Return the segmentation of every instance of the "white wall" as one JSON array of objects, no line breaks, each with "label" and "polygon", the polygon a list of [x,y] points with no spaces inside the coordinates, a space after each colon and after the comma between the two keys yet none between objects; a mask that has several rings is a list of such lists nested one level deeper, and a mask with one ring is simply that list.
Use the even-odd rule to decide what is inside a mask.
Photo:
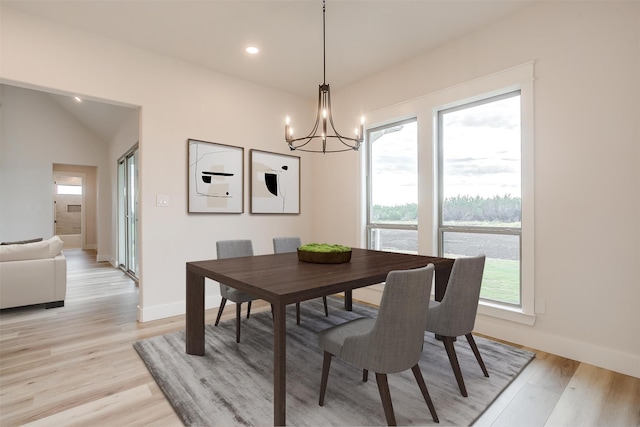
[{"label": "white wall", "polygon": [[[335,94],[333,104],[350,111],[374,112],[527,62],[535,61],[534,103],[535,199],[535,296],[546,300],[546,313],[538,316],[533,327],[481,316],[476,324],[477,331],[610,369],[640,377],[640,104],[640,2],[544,2]],[[316,171],[328,179],[314,189],[318,202],[315,206],[323,220],[315,234],[329,240],[358,245],[360,241],[360,229],[354,219],[360,214],[358,202],[346,196],[358,193],[359,157],[346,155],[330,159],[317,159]],[[420,174],[431,174],[428,163],[422,161]],[[423,154],[431,151],[431,140],[420,146]],[[340,213],[322,206],[341,205]],[[433,206],[421,206],[421,211],[430,210]],[[339,186],[344,190],[338,194],[333,190]]]},{"label": "white wall", "polygon": [[[309,189],[313,167],[307,157],[301,155],[301,215],[249,215],[248,161],[250,148],[285,153],[289,152],[282,139],[284,115],[310,107],[307,100],[265,88],[165,57],[61,26],[3,7],[0,28],[2,40],[0,78],[9,83],[16,82],[140,107],[141,227],[141,258],[139,319],[143,321],[183,313],[185,309],[185,262],[215,258],[215,240],[251,237],[256,254],[272,253],[272,237],[280,235],[297,235],[308,241],[311,228],[312,202]],[[187,214],[187,142],[190,138],[245,147],[245,214]],[[123,154],[120,149],[130,145],[120,139],[113,142],[109,158],[115,169],[114,159]],[[169,195],[169,207],[156,207],[157,194]],[[216,303],[216,290],[209,286],[210,305]],[[109,239],[111,248],[110,259],[115,259],[113,240]],[[115,186],[115,172],[112,168],[111,181]]]},{"label": "white wall", "polygon": [[[53,164],[96,166],[99,180],[108,185],[108,178],[106,156],[108,144],[86,128],[45,93],[6,85],[2,85],[1,93],[0,162],[0,240],[7,241],[20,240],[32,237],[47,238],[54,234],[53,217]],[[104,196],[99,199],[99,193],[88,195],[92,209],[87,212],[95,218],[96,210],[110,209],[110,199]],[[96,245],[95,220],[87,229],[88,244]],[[92,190],[96,193],[96,177],[92,176]],[[60,170],[70,170],[66,167]]]},{"label": "white wall", "polygon": [[[546,315],[540,315],[533,327],[482,317],[476,325],[481,332],[640,377],[640,285],[640,196],[639,109],[640,95],[639,2],[544,2],[333,95],[335,108],[348,113],[336,115],[338,129],[349,129],[362,112],[377,110],[526,62],[536,60],[535,106],[536,296],[546,299]],[[140,319],[147,320],[184,311],[184,262],[215,257],[215,239],[250,237],[254,240],[256,253],[271,252],[271,236],[284,234],[354,245],[360,245],[360,154],[354,153],[320,156],[302,156],[302,214],[298,216],[194,215],[186,214],[186,139],[195,138],[245,147],[245,160],[250,147],[283,153],[281,123],[285,113],[309,111],[307,101],[20,14],[3,7],[0,79],[82,94],[141,106],[140,128],[142,203],[142,267]],[[170,195],[170,207],[155,207],[156,194]],[[248,188],[245,182],[245,211],[248,211]]]}]

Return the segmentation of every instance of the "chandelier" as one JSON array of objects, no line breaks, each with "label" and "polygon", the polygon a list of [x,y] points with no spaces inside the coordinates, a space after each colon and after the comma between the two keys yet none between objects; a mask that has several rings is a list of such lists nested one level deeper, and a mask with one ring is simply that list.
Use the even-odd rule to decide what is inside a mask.
[{"label": "chandelier", "polygon": [[[362,117],[359,127],[355,127],[355,137],[347,137],[342,135],[336,130],[333,122],[331,104],[330,86],[326,82],[326,63],[325,18],[325,0],[323,0],[323,83],[319,85],[317,113],[315,123],[311,131],[307,136],[298,138],[293,138],[293,130],[290,125],[290,120],[288,116],[286,117],[285,128],[285,140],[291,150],[298,150],[302,151],[323,153],[340,152],[352,150],[357,151],[364,139],[364,117]],[[342,144],[332,148],[327,146],[329,140],[336,140]],[[308,145],[314,141],[321,141],[321,144],[314,144]]]}]

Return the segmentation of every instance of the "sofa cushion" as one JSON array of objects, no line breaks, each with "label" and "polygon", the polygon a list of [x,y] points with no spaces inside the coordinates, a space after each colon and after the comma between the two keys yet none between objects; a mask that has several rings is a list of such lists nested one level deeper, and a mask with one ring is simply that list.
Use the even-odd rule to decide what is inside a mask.
[{"label": "sofa cushion", "polygon": [[48,241],[42,241],[40,242],[28,243],[24,244],[8,245],[0,246],[0,261],[4,262],[7,261],[16,261],[36,259],[50,258],[50,245]]},{"label": "sofa cushion", "polygon": [[30,243],[39,242],[43,240],[43,238],[35,238],[33,239],[23,240],[19,241],[9,242],[4,242],[0,243],[0,245],[4,245],[23,244]]},{"label": "sofa cushion", "polygon": [[49,255],[50,257],[54,257],[58,255],[62,251],[64,242],[61,240],[59,236],[56,235],[45,241],[49,243]]}]

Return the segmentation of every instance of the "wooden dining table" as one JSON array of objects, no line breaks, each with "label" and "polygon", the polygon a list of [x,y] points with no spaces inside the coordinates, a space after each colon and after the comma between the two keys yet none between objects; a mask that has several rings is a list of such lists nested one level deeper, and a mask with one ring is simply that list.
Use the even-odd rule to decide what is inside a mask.
[{"label": "wooden dining table", "polygon": [[384,282],[389,271],[419,268],[431,263],[435,268],[435,285],[436,299],[441,299],[453,265],[454,259],[352,248],[351,262],[340,264],[317,264],[298,261],[297,253],[288,253],[199,261],[186,263],[186,353],[193,355],[205,355],[205,312],[204,308],[205,278],[218,281],[271,303],[273,310],[274,331],[273,340],[274,425],[286,425],[286,305],[343,292],[345,293],[345,308],[351,311],[352,299],[352,290],[363,287]]}]

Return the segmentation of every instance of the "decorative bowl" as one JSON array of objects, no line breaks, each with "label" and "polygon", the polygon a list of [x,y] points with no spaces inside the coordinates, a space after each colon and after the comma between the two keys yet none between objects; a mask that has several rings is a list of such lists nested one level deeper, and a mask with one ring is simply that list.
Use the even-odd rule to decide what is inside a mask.
[{"label": "decorative bowl", "polygon": [[340,252],[318,252],[306,251],[298,249],[298,257],[299,261],[307,262],[311,263],[332,264],[345,263],[350,262],[352,251]]}]

